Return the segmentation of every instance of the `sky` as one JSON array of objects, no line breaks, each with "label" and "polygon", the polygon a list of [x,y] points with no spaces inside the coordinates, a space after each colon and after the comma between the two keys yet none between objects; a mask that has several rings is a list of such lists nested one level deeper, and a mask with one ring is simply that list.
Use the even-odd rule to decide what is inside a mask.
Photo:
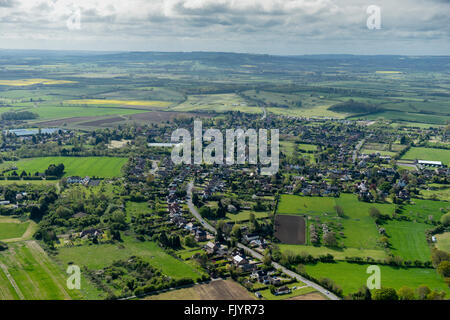
[{"label": "sky", "polygon": [[[90,50],[97,51],[209,51],[257,53],[284,55],[323,54],[367,54],[450,55],[450,0],[251,0],[0,0],[0,49]],[[367,12],[368,6],[376,6],[379,10],[379,15],[374,11]]]}]

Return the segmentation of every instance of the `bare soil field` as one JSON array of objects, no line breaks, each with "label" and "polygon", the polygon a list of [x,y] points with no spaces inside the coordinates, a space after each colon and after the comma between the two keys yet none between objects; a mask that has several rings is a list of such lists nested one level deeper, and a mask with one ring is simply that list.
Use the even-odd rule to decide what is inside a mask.
[{"label": "bare soil field", "polygon": [[288,215],[276,215],[275,220],[275,237],[285,244],[305,244],[306,240],[306,234],[305,221],[303,217]]},{"label": "bare soil field", "polygon": [[192,287],[183,289],[175,290],[151,296],[145,298],[145,300],[252,300],[256,299],[247,290],[237,283],[231,280],[216,280],[218,281],[213,281],[207,284],[196,285]]},{"label": "bare soil field", "polygon": [[169,120],[170,121],[177,118],[181,118],[202,117],[211,117],[206,113],[197,113],[179,112],[165,111],[167,112],[161,111],[153,111],[149,112],[134,114],[126,116],[132,120],[139,121],[144,121],[148,122],[157,123],[164,122]]},{"label": "bare soil field", "polygon": [[118,116],[119,117],[114,117],[110,118],[102,119],[91,121],[80,123],[78,124],[81,126],[95,127],[100,126],[104,124],[108,124],[126,120],[122,117]]},{"label": "bare soil field", "polygon": [[45,126],[61,126],[66,123],[68,124],[81,122],[86,121],[92,119],[92,117],[71,117],[73,118],[68,118],[52,120],[41,122],[37,122],[36,125]]}]

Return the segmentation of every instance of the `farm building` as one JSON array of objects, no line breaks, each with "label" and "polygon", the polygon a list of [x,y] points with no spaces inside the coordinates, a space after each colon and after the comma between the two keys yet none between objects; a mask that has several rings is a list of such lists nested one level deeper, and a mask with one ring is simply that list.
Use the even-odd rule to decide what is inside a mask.
[{"label": "farm building", "polygon": [[443,167],[443,165],[441,161],[435,161],[421,160],[417,160],[417,164],[424,167]]}]

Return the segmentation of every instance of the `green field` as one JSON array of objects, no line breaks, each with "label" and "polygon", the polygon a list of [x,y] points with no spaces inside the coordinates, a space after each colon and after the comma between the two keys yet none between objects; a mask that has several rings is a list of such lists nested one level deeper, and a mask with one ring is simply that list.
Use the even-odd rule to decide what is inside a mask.
[{"label": "green field", "polygon": [[15,238],[20,238],[24,233],[28,227],[30,223],[29,222],[17,223],[2,223],[2,220],[0,220],[0,240]]},{"label": "green field", "polygon": [[299,245],[277,244],[282,252],[291,252],[297,254],[305,253],[310,254],[314,257],[318,257],[322,255],[331,254],[337,260],[343,260],[347,257],[362,257],[360,258],[370,257],[377,260],[383,260],[387,257],[387,253],[383,250],[364,249],[350,248],[330,248],[322,246]]},{"label": "green field", "polygon": [[[310,216],[318,216],[328,219],[332,219],[343,224],[345,237],[342,243],[347,247],[362,249],[378,249],[377,241],[379,237],[376,227],[373,220],[369,215],[369,209],[372,207],[378,208],[384,214],[392,215],[395,206],[390,204],[368,203],[359,201],[353,194],[342,194],[339,198],[325,197],[304,197],[292,195],[282,195],[278,208],[277,214],[304,214]],[[342,207],[346,218],[338,218],[334,208],[337,204]]]},{"label": "green field", "polygon": [[154,266],[162,270],[163,273],[174,278],[191,278],[195,280],[201,276],[200,272],[190,265],[178,260],[165,252],[155,242],[141,242],[130,237],[124,237],[124,242],[122,245],[118,244],[106,244],[91,246],[65,247],[59,249],[59,253],[56,258],[66,264],[70,262],[81,266],[85,266],[91,269],[100,269],[110,265],[115,261],[127,259],[133,256],[139,256]]},{"label": "green field", "polygon": [[170,109],[176,111],[213,111],[218,113],[232,111],[238,111],[248,113],[261,113],[263,112],[261,108],[248,106],[246,101],[236,94],[206,94],[202,95],[189,95],[186,101]]},{"label": "green field", "polygon": [[430,124],[445,125],[449,120],[450,122],[450,117],[443,115],[435,115],[420,113],[416,113],[396,111],[382,111],[384,112],[375,113],[362,117],[356,116],[349,119],[354,120],[362,118],[370,120],[375,120],[380,119],[398,121],[417,122],[418,124],[423,123]]},{"label": "green field", "polygon": [[[336,263],[318,263],[314,265],[305,265],[306,272],[317,279],[325,278],[329,278],[335,281],[338,285],[342,287],[344,294],[355,292],[362,286],[366,284],[367,279],[370,275],[366,273],[368,265],[363,265],[344,262],[338,262]],[[380,266],[381,274],[381,287],[393,287],[398,290],[401,286],[407,286],[415,289],[419,286],[425,284],[431,289],[437,289],[446,291],[448,295],[450,291],[446,284],[434,269],[416,268],[397,268],[389,266]]]},{"label": "green field", "polygon": [[436,245],[437,248],[441,250],[446,251],[450,253],[450,232],[444,232],[446,233],[436,235],[437,240]]},{"label": "green field", "polygon": [[151,210],[149,207],[147,202],[137,202],[127,201],[125,207],[127,215],[127,222],[131,222],[131,217],[136,216],[140,213],[150,212]]},{"label": "green field", "polygon": [[[25,243],[10,245],[10,250],[3,252],[0,256],[0,264],[4,267],[0,269],[0,295],[7,299],[45,300],[82,299],[82,293],[77,290],[69,290],[66,286],[66,276],[45,254],[35,241]],[[10,275],[10,280],[6,275]]]},{"label": "green field", "polygon": [[[145,110],[138,110],[129,108],[109,107],[111,108],[103,107],[98,107],[92,106],[84,107],[62,106],[41,105],[37,107],[32,107],[25,103],[21,104],[21,106],[26,108],[26,110],[37,114],[39,118],[33,121],[39,121],[48,120],[69,118],[76,117],[97,117],[102,116],[123,115],[127,115],[145,112]],[[25,110],[23,107],[21,110]]]},{"label": "green field", "polygon": [[420,222],[433,221],[438,221],[443,214],[443,212],[450,210],[450,203],[442,201],[438,201],[417,199],[413,199],[410,201],[414,204],[409,204],[405,205],[402,214],[407,216],[412,219]]},{"label": "green field", "polygon": [[121,175],[121,167],[127,162],[127,158],[111,157],[41,157],[39,158],[34,158],[24,159],[14,162],[5,162],[0,165],[0,168],[5,169],[10,168],[13,166],[17,166],[18,170],[16,170],[19,174],[24,170],[30,174],[34,175],[35,172],[44,172],[50,164],[56,164],[63,163],[65,167],[65,172],[64,176],[79,176],[102,177],[100,178],[109,177],[116,177]]},{"label": "green field", "polygon": [[334,213],[335,199],[330,197],[302,197],[294,195],[281,195],[280,201],[278,205],[277,213],[282,214],[297,214],[320,215],[323,213],[327,213],[331,214]]},{"label": "green field", "polygon": [[317,150],[317,146],[316,145],[308,144],[299,144],[297,145],[299,149],[307,151],[315,151]]},{"label": "green field", "polygon": [[328,215],[336,215],[334,207],[338,205],[342,206],[346,215],[352,218],[359,218],[368,216],[368,211],[370,207],[377,207],[382,213],[392,215],[394,208],[391,204],[370,203],[358,201],[357,197],[352,194],[341,194],[340,198],[326,197],[316,197],[289,195],[285,195],[281,195],[280,201],[278,208],[277,213],[282,214],[294,214],[321,215],[325,213]]},{"label": "green field", "polygon": [[431,226],[423,223],[414,223],[403,221],[389,221],[383,225],[390,239],[389,240],[392,246],[392,251],[394,255],[401,256],[403,259],[412,261],[416,260],[425,261],[430,261],[431,257],[431,253],[426,240],[425,231],[431,228]]},{"label": "green field", "polygon": [[432,148],[416,147],[411,147],[402,157],[402,159],[416,159],[421,160],[438,161],[442,161],[443,164],[450,164],[450,150]]},{"label": "green field", "polygon": [[420,195],[427,199],[433,199],[433,198],[446,201],[450,201],[450,188],[448,187],[444,188],[440,188],[435,190],[420,190]]},{"label": "green field", "polygon": [[396,153],[395,152],[379,150],[363,149],[361,151],[362,154],[376,154],[378,153],[383,156],[390,156],[392,157],[396,155]]},{"label": "green field", "polygon": [[235,221],[233,222],[238,222],[242,221],[249,220],[250,214],[252,213],[254,214],[256,219],[265,218],[268,216],[268,212],[257,212],[248,210],[244,210],[237,213],[238,214],[228,213],[226,214],[226,218],[225,221],[230,220]]}]

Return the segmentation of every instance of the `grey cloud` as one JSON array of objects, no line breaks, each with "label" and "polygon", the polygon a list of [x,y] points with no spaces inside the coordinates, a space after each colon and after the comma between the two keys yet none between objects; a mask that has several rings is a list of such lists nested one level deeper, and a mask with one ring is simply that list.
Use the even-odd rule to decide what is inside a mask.
[{"label": "grey cloud", "polygon": [[18,4],[16,0],[0,0],[0,7],[6,8],[10,8],[14,7]]}]

